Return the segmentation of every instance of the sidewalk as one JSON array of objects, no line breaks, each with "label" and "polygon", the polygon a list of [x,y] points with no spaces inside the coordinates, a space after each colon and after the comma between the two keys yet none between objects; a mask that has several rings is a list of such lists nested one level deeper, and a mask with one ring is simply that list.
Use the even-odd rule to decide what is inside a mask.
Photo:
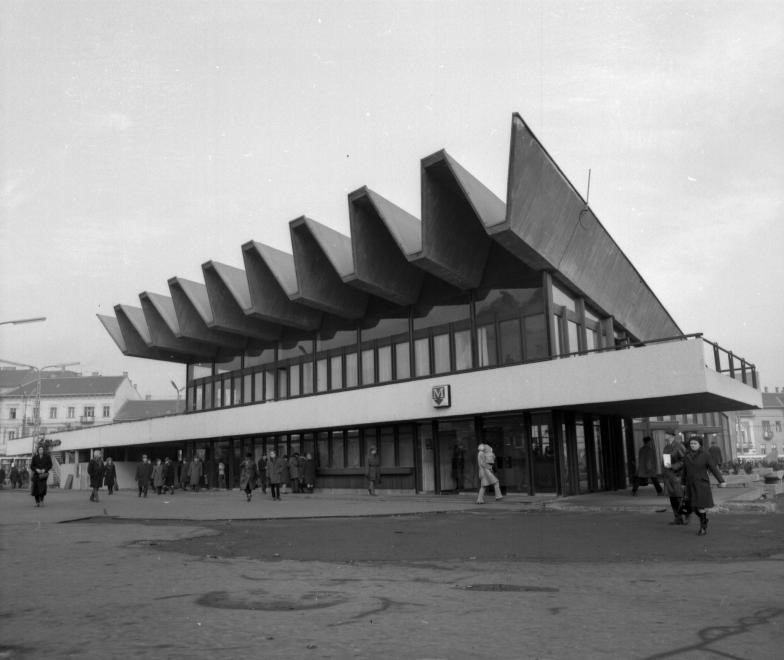
[{"label": "sidewalk", "polygon": [[[198,493],[178,491],[172,496],[151,494],[146,498],[139,498],[134,490],[121,490],[110,497],[105,490],[101,491],[99,503],[89,502],[89,491],[51,488],[43,507],[35,508],[33,499],[26,490],[0,490],[0,524],[65,522],[103,516],[119,519],[164,520],[226,520],[416,515],[426,513],[450,513],[470,510],[480,512],[497,510],[510,511],[626,511],[644,513],[669,511],[668,497],[655,495],[653,488],[642,489],[635,498],[630,491],[601,492],[569,497],[550,495],[530,496],[513,492],[497,502],[488,496],[486,505],[476,505],[474,492],[445,495],[384,493],[374,498],[363,492],[317,492],[313,494],[284,494],[279,502],[273,501],[259,490],[255,491],[251,502],[247,502],[242,491],[202,491]],[[760,500],[765,488],[752,486],[743,488],[713,488],[716,513],[752,512],[757,513],[776,512],[776,502]]]}]

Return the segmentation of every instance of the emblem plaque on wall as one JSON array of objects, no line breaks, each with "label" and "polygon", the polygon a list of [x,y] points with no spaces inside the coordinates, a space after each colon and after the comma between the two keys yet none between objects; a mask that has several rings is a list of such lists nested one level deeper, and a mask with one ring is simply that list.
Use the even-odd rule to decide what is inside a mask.
[{"label": "emblem plaque on wall", "polygon": [[451,407],[451,386],[447,384],[445,385],[437,385],[432,387],[431,397],[435,408]]}]

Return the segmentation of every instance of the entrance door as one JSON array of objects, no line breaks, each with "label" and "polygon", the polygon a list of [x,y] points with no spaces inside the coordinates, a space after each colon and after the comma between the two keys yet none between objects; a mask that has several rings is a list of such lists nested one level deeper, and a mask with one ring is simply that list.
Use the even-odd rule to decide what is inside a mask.
[{"label": "entrance door", "polygon": [[533,465],[533,471],[534,491],[538,493],[547,492],[556,492],[557,488],[556,473],[555,448],[551,432],[552,426],[551,414],[545,413],[533,413],[531,417],[530,440]]},{"label": "entrance door", "polygon": [[476,462],[477,444],[473,419],[460,420],[439,421],[437,426],[438,434],[438,480],[440,492],[477,490],[478,486],[477,467]]},{"label": "entrance door", "polygon": [[487,418],[482,421],[484,443],[491,445],[496,456],[496,474],[503,488],[508,491],[529,493],[530,489],[528,450],[523,415]]}]

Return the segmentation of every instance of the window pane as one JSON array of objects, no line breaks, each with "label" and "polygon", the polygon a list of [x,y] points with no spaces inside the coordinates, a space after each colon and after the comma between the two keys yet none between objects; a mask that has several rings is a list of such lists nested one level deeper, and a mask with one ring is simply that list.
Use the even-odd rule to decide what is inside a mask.
[{"label": "window pane", "polygon": [[433,338],[434,366],[434,374],[445,373],[450,372],[449,338],[449,335],[445,333],[436,335]]},{"label": "window pane", "polygon": [[357,352],[350,352],[345,354],[345,366],[346,372],[345,379],[347,388],[357,387],[358,383],[358,375]]},{"label": "window pane", "polygon": [[212,376],[212,363],[195,363],[188,366],[188,370],[190,373],[190,380]]},{"label": "window pane", "polygon": [[328,388],[328,383],[327,360],[324,358],[317,360],[316,366],[317,384],[317,392],[326,392]]},{"label": "window pane", "polygon": [[598,340],[598,332],[594,330],[590,329],[586,329],[586,350],[593,350],[597,348]]},{"label": "window pane", "polygon": [[330,467],[329,448],[329,433],[323,431],[318,433],[317,446],[318,465],[322,467]]},{"label": "window pane", "polygon": [[459,330],[454,332],[455,354],[455,371],[468,370],[473,367],[471,340],[470,330]]},{"label": "window pane", "polygon": [[346,433],[346,437],[347,451],[346,455],[347,463],[347,467],[360,467],[360,433],[358,429],[349,429]]},{"label": "window pane", "polygon": [[478,327],[477,334],[478,366],[482,367],[489,366],[493,366],[497,364],[496,349],[496,339],[495,324]]},{"label": "window pane", "polygon": [[424,338],[416,339],[414,343],[415,359],[415,375],[420,376],[429,375],[430,371],[429,358],[430,358],[429,349],[429,339],[425,336]]},{"label": "window pane", "polygon": [[367,385],[375,383],[375,376],[374,353],[374,349],[366,349],[361,351],[362,367],[362,383]]},{"label": "window pane", "polygon": [[340,468],[345,467],[344,458],[344,440],[342,431],[333,431],[331,444],[332,448],[332,467]]},{"label": "window pane", "polygon": [[243,403],[250,403],[252,400],[252,374],[245,374],[244,377]]},{"label": "window pane", "polygon": [[253,373],[254,386],[253,401],[263,401],[263,371]]},{"label": "window pane", "polygon": [[567,321],[568,339],[568,352],[572,353],[580,351],[578,331],[578,324],[572,321]]},{"label": "window pane", "polygon": [[278,386],[277,395],[279,399],[284,399],[288,397],[288,389],[287,385],[288,381],[288,371],[287,367],[277,368],[278,380]]},{"label": "window pane", "polygon": [[212,400],[212,382],[206,382],[204,385],[204,409],[210,409],[213,407]]},{"label": "window pane", "polygon": [[244,367],[249,367],[274,362],[275,358],[275,352],[273,348],[267,348],[269,349],[249,351],[245,353]]},{"label": "window pane", "polygon": [[215,371],[216,375],[236,370],[241,368],[241,356],[236,356],[228,361],[222,362],[215,362]]},{"label": "window pane", "polygon": [[544,299],[541,287],[536,288],[510,288],[476,292],[476,314],[480,325],[484,325],[491,321],[544,312]]},{"label": "window pane", "polygon": [[381,466],[391,467],[395,466],[394,431],[392,427],[382,427],[380,430],[380,434],[378,450],[380,457],[380,462]]},{"label": "window pane", "polygon": [[537,314],[533,316],[526,316],[523,320],[523,325],[525,329],[525,360],[535,360],[540,358],[547,357],[547,330],[544,324],[544,314]]},{"label": "window pane", "polygon": [[330,357],[331,385],[331,390],[338,390],[343,388],[342,367],[342,357],[339,355]]},{"label": "window pane", "polygon": [[396,375],[396,379],[399,380],[410,378],[410,358],[409,341],[395,343]]},{"label": "window pane", "polygon": [[500,337],[500,353],[502,357],[501,364],[507,364],[516,363],[522,361],[522,356],[520,330],[520,323],[518,319],[512,319],[499,323]]},{"label": "window pane", "polygon": [[360,334],[362,342],[371,341],[377,339],[387,339],[397,335],[408,335],[409,329],[409,324],[408,315],[406,312],[405,315],[399,318],[377,319],[375,324],[372,327],[362,328]]},{"label": "window pane", "polygon": [[302,364],[302,395],[313,394],[313,361],[309,361]]},{"label": "window pane", "polygon": [[[203,410],[203,385],[199,385],[195,387],[195,396],[196,398],[194,408],[196,410]],[[69,417],[73,417],[72,410],[73,409],[69,408],[68,415]]]},{"label": "window pane", "polygon": [[242,401],[242,376],[238,375],[233,378],[233,394],[232,405],[239,405]]},{"label": "window pane", "polygon": [[388,382],[392,380],[392,349],[391,345],[379,346],[377,353],[378,355],[378,382]]},{"label": "window pane", "polygon": [[553,299],[553,303],[556,305],[565,307],[571,311],[576,311],[576,307],[575,298],[569,293],[554,283],[552,287]]},{"label": "window pane", "polygon": [[274,373],[271,369],[267,369],[264,373],[264,401],[269,401],[274,400],[275,396],[275,382]]},{"label": "window pane", "polygon": [[399,459],[398,464],[403,467],[414,467],[414,427],[411,425],[401,425],[398,429],[398,445]]},{"label": "window pane", "polygon": [[301,392],[300,387],[300,364],[294,364],[289,366],[289,391],[291,397],[299,396]]}]

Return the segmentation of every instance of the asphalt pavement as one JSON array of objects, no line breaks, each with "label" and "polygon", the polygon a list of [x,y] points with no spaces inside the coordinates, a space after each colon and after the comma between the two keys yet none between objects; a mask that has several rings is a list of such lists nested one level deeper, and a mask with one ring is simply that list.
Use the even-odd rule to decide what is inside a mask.
[{"label": "asphalt pavement", "polygon": [[473,494],[434,495],[345,493],[285,494],[278,503],[256,491],[251,503],[238,490],[139,497],[129,489],[90,503],[88,492],[51,489],[43,507],[37,509],[28,493],[0,491],[0,585],[0,658],[373,658],[419,660],[478,658],[635,658],[777,658],[784,643],[784,518],[749,488],[715,489],[709,536],[696,537],[696,527],[668,526],[668,501],[649,488],[632,497],[629,490],[567,498],[515,495],[477,506]]}]

